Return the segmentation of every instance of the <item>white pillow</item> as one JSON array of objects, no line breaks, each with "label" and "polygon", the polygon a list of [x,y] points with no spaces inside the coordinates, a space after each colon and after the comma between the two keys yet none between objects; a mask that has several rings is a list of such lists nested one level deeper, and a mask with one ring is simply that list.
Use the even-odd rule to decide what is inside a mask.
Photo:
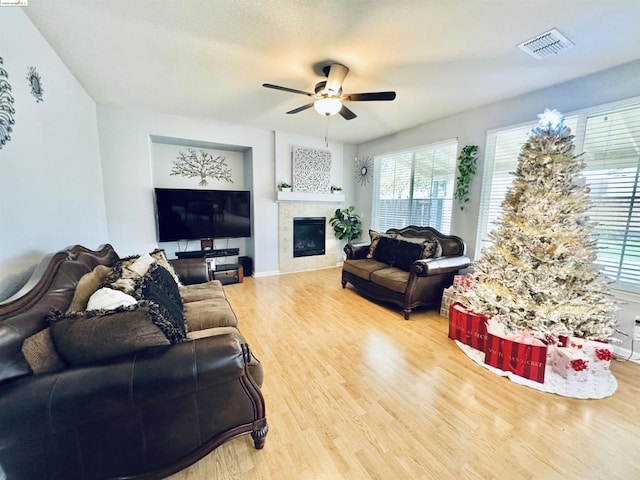
[{"label": "white pillow", "polygon": [[108,288],[101,288],[91,295],[87,305],[87,310],[112,310],[118,308],[116,307],[133,305],[137,303],[135,298],[121,291]]},{"label": "white pillow", "polygon": [[147,272],[152,264],[155,263],[155,259],[148,253],[145,253],[136,259],[134,263],[127,267],[130,270],[136,273],[140,276],[144,276]]}]

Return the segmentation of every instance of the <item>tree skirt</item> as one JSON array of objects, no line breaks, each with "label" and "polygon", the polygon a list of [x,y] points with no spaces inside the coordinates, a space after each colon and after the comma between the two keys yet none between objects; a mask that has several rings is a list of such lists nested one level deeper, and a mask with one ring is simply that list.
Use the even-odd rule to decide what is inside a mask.
[{"label": "tree skirt", "polygon": [[545,379],[544,383],[539,383],[514,374],[511,372],[507,372],[491,366],[484,363],[484,359],[485,353],[455,340],[455,342],[464,353],[475,362],[480,365],[498,375],[508,377],[512,382],[538,390],[550,393],[554,393],[562,396],[581,399],[598,399],[605,398],[612,395],[617,389],[617,381],[610,371],[600,376],[589,376],[587,381],[570,378],[566,379],[552,370],[551,365],[546,365],[545,372]]}]

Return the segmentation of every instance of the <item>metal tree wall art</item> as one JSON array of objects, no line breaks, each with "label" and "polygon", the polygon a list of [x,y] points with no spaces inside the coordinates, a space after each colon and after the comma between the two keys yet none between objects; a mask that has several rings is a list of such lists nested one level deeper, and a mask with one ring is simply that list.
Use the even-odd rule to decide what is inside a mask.
[{"label": "metal tree wall art", "polygon": [[207,177],[218,180],[224,180],[233,183],[231,176],[231,169],[225,162],[225,157],[221,156],[214,157],[211,153],[202,150],[198,153],[193,148],[187,148],[188,153],[180,151],[174,162],[170,175],[179,175],[190,178],[199,177],[200,179],[199,186],[208,186]]},{"label": "metal tree wall art", "polygon": [[13,118],[15,111],[13,107],[14,99],[11,93],[11,86],[8,81],[8,72],[2,67],[3,61],[2,57],[0,57],[0,149],[11,139],[10,134],[12,131],[12,126],[15,122]]}]

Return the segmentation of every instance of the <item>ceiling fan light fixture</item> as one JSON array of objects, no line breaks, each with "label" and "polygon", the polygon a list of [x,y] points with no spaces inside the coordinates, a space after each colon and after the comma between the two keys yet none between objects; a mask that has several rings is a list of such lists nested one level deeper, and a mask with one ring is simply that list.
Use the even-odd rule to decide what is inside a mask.
[{"label": "ceiling fan light fixture", "polygon": [[342,106],[342,102],[337,98],[326,97],[319,99],[314,102],[314,107],[316,111],[322,115],[327,116],[331,116],[337,114],[341,110]]}]

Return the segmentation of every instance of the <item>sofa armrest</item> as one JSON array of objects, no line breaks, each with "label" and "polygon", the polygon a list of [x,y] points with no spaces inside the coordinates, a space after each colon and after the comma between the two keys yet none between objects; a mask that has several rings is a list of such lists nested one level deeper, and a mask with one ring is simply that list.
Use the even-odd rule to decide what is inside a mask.
[{"label": "sofa armrest", "polygon": [[185,285],[205,283],[209,281],[209,275],[207,263],[205,258],[185,258],[183,259],[174,259],[170,260],[171,264],[181,281]]},{"label": "sofa armrest", "polygon": [[345,244],[344,251],[346,255],[346,260],[362,259],[366,258],[370,248],[370,243],[360,243],[358,244]]},{"label": "sofa armrest", "polygon": [[437,275],[454,272],[469,266],[471,262],[469,258],[465,256],[456,256],[452,257],[444,257],[423,259],[415,261],[413,265],[413,270],[417,276],[424,277]]},{"label": "sofa armrest", "polygon": [[247,355],[240,335],[231,333],[184,342],[174,345],[154,347],[86,367],[73,367],[57,373],[35,375],[18,379],[2,386],[0,390],[0,449],[29,438],[35,439],[104,418],[116,416],[139,409],[145,406],[175,398],[233,380],[244,375]]}]

